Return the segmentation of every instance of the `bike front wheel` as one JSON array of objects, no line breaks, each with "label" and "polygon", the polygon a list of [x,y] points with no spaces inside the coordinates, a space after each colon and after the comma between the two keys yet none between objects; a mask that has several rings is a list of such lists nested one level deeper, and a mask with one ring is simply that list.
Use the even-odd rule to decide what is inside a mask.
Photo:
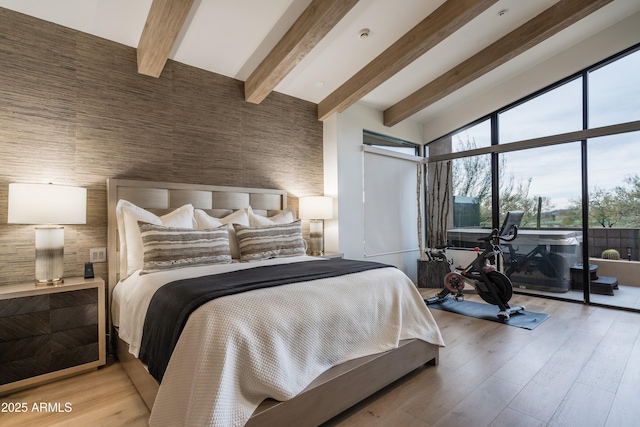
[{"label": "bike front wheel", "polygon": [[[513,291],[512,284],[508,277],[502,273],[497,271],[492,271],[486,274],[492,284],[501,303],[506,305],[511,298]],[[479,296],[486,302],[493,305],[500,305],[498,300],[496,301],[493,295],[487,292],[479,292]]]}]

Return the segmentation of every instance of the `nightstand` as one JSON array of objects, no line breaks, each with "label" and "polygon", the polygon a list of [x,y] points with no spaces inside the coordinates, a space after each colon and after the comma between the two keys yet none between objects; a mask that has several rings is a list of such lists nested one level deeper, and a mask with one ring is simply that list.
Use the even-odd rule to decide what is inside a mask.
[{"label": "nightstand", "polygon": [[318,255],[318,257],[323,258],[343,258],[345,254],[341,253],[325,253],[322,255]]},{"label": "nightstand", "polygon": [[106,363],[105,310],[105,281],[99,277],[90,279],[78,278],[66,278],[63,284],[56,286],[36,287],[33,282],[11,285],[0,286],[0,395],[94,369]]}]

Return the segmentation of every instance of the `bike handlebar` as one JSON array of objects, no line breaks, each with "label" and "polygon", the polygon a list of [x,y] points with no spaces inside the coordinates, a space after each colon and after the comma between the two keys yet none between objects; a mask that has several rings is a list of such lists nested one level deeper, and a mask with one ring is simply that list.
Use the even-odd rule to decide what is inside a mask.
[{"label": "bike handlebar", "polygon": [[512,227],[513,233],[512,235],[508,234],[507,236],[499,236],[500,240],[502,240],[508,242],[512,241],[517,237],[518,231],[518,226],[515,225]]},{"label": "bike handlebar", "polygon": [[502,236],[498,235],[499,231],[496,227],[491,232],[491,233],[484,237],[478,238],[478,241],[483,241],[487,242],[496,238],[503,241],[508,242],[513,241],[517,236],[518,232],[518,228],[515,224],[510,231],[513,230],[513,234],[507,234],[506,236]]}]

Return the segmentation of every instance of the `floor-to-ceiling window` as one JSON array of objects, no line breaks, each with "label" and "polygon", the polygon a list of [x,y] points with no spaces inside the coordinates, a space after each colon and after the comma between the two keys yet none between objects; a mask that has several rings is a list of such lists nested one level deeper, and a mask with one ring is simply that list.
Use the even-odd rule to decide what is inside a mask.
[{"label": "floor-to-ceiling window", "polygon": [[518,238],[514,241],[503,245],[505,264],[505,272],[511,280],[515,289],[528,292],[566,293],[571,290],[571,267],[582,262],[581,250],[582,224],[579,216],[566,215],[566,210],[574,201],[581,202],[581,149],[579,141],[564,144],[520,150],[501,154],[503,175],[501,187],[506,188],[500,194],[501,215],[511,210],[521,210],[525,212]]},{"label": "floor-to-ceiling window", "polygon": [[640,284],[639,253],[640,211],[640,131],[616,135],[588,139],[589,237],[590,263],[598,267],[594,272],[595,279],[591,283],[591,300],[598,302],[628,308],[640,309],[640,288],[629,288],[629,284]]},{"label": "floor-to-ceiling window", "polygon": [[[440,179],[451,187],[451,220],[446,226],[448,243],[458,251],[472,250],[476,235],[498,225],[508,210],[521,210],[525,212],[519,237],[512,244],[504,245],[505,257],[504,267],[517,292],[534,293],[640,310],[640,241],[640,68],[640,45],[583,71],[429,144],[429,168],[450,164],[450,180]],[[442,222],[431,227],[442,227]]]},{"label": "floor-to-ceiling window", "polygon": [[635,121],[640,120],[640,52],[636,51],[597,67],[587,73],[589,86],[588,93],[588,120],[590,128]]},{"label": "floor-to-ceiling window", "polygon": [[[632,132],[590,138],[587,143],[588,163],[588,188],[589,196],[588,211],[589,231],[588,238],[591,267],[595,266],[594,279],[591,283],[591,301],[634,309],[640,309],[640,288],[631,287],[627,284],[640,284],[638,265],[640,261],[640,174],[640,131]],[[589,128],[622,124],[640,120],[640,50],[602,63],[585,73],[588,80],[587,106],[587,119]]]},{"label": "floor-to-ceiling window", "polygon": [[499,123],[499,144],[503,144],[581,130],[583,126],[582,111],[582,77],[578,77],[542,93],[534,98],[525,101],[498,113]]}]

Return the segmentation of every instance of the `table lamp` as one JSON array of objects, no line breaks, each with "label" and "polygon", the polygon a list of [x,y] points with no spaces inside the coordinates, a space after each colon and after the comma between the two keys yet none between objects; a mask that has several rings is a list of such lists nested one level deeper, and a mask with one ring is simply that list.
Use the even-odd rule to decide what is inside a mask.
[{"label": "table lamp", "polygon": [[61,284],[64,280],[64,228],[60,224],[86,224],[86,188],[47,184],[30,184],[10,183],[8,197],[8,224],[37,224],[35,236],[35,278],[36,286],[48,286]]},{"label": "table lamp", "polygon": [[324,250],[323,239],[323,220],[333,218],[333,199],[328,196],[308,196],[299,198],[299,215],[301,219],[306,219],[310,220],[310,235],[309,250],[310,254],[314,256],[323,255]]}]

